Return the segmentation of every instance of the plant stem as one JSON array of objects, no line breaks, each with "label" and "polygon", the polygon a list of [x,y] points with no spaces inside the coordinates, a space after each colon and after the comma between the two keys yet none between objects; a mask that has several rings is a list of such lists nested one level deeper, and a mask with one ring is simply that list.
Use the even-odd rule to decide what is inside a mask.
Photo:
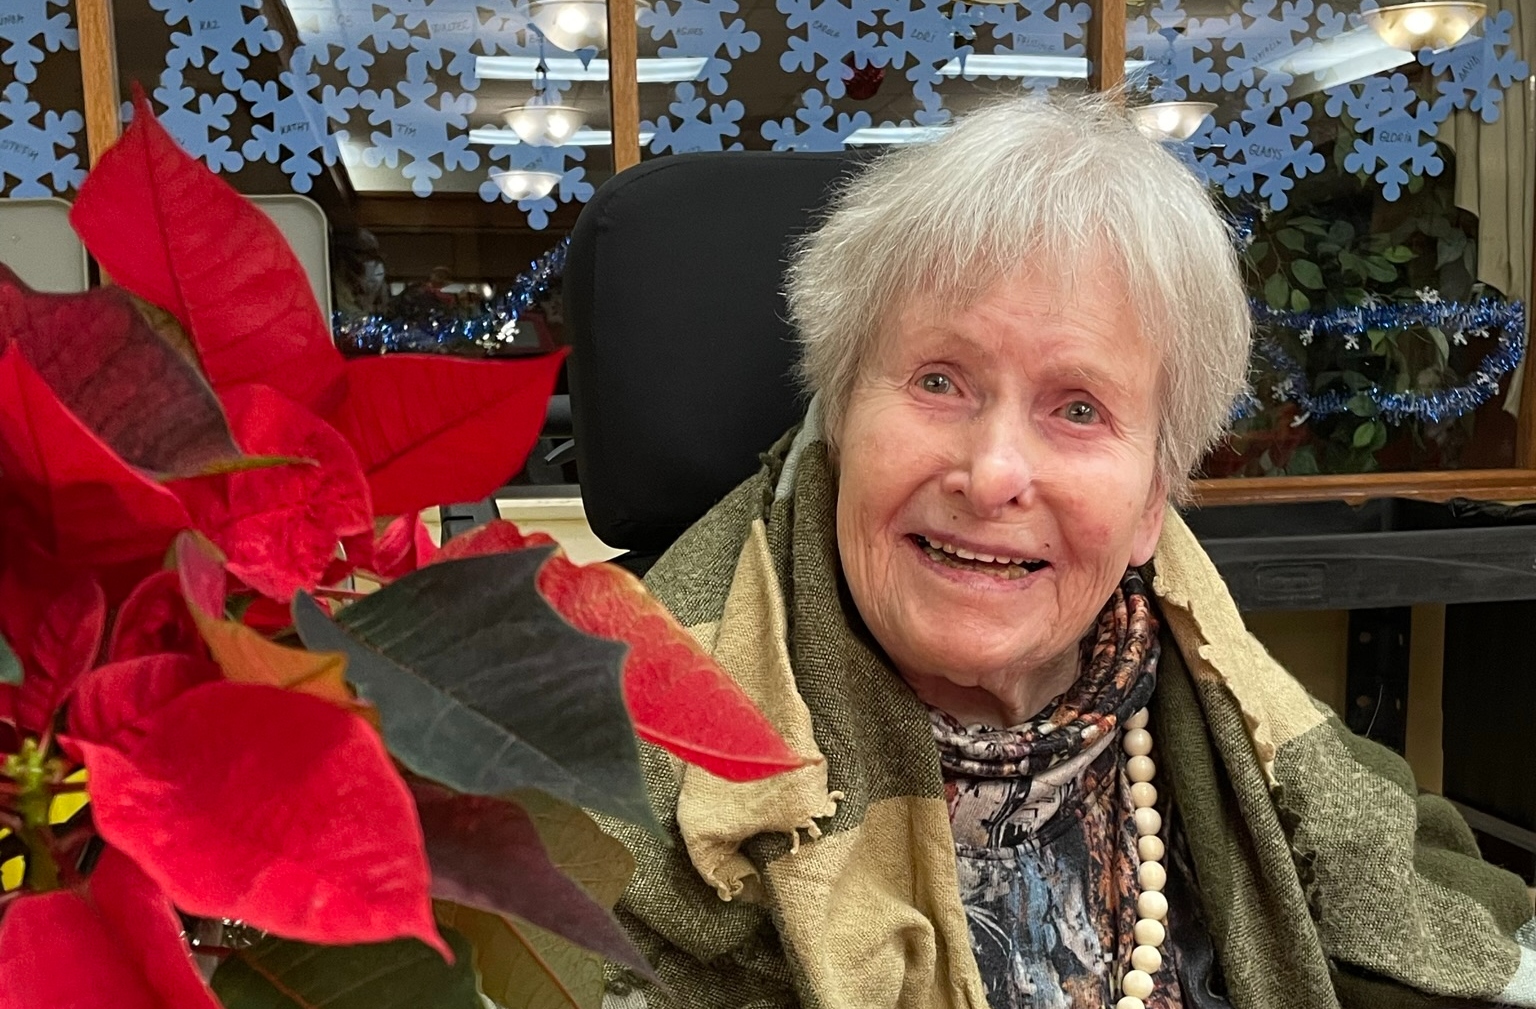
[{"label": "plant stem", "polygon": [[42,892],[59,889],[61,885],[61,876],[58,863],[55,858],[47,835],[52,834],[45,825],[40,831],[25,825],[18,835],[28,847],[27,870],[27,881],[33,889]]}]

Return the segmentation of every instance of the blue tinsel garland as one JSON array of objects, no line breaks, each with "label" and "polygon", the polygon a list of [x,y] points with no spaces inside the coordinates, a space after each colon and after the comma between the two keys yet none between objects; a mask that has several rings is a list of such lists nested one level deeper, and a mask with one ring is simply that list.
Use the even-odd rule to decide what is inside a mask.
[{"label": "blue tinsel garland", "polygon": [[[1277,311],[1258,299],[1251,302],[1252,315],[1259,328],[1254,349],[1280,376],[1271,388],[1277,402],[1294,402],[1306,417],[1319,418],[1347,412],[1350,400],[1362,394],[1376,404],[1383,419],[1395,424],[1411,419],[1433,424],[1474,411],[1497,393],[1500,378],[1517,368],[1524,354],[1524,305],[1485,298],[1471,303],[1431,301],[1307,312]],[[1304,367],[1274,337],[1272,329],[1289,329],[1316,338],[1357,339],[1370,329],[1399,330],[1426,326],[1486,338],[1498,331],[1498,345],[1460,385],[1430,392],[1393,392],[1374,386],[1361,391],[1333,390],[1313,394]],[[441,353],[470,346],[491,354],[511,341],[518,320],[563,273],[569,238],[565,238],[489,302],[483,312],[469,319],[447,313],[422,320],[391,319],[381,315],[348,317],[338,313],[333,322],[338,344],[355,353],[414,352]],[[1234,420],[1255,415],[1264,407],[1251,392],[1234,405]],[[1239,241],[1252,233],[1252,221],[1241,219],[1233,224]]]},{"label": "blue tinsel garland", "polygon": [[[1484,298],[1471,303],[1430,300],[1413,303],[1336,309],[1326,312],[1282,312],[1255,300],[1250,307],[1260,328],[1254,349],[1280,376],[1271,389],[1277,401],[1295,403],[1306,417],[1318,418],[1348,412],[1351,399],[1362,394],[1376,404],[1383,419],[1395,425],[1411,418],[1427,423],[1436,423],[1472,412],[1497,394],[1500,378],[1517,368],[1523,356],[1525,315],[1523,303]],[[1356,340],[1368,330],[1399,330],[1415,327],[1434,327],[1456,334],[1488,339],[1497,330],[1498,343],[1461,384],[1430,392],[1392,392],[1375,385],[1363,390],[1330,390],[1313,394],[1303,366],[1266,329],[1282,328],[1319,337]],[[1235,409],[1238,417],[1250,416],[1262,407],[1250,393]]]},{"label": "blue tinsel garland", "polygon": [[491,354],[514,339],[518,321],[563,273],[569,241],[568,236],[533,263],[505,289],[493,295],[476,316],[464,317],[447,312],[415,320],[396,319],[377,314],[359,317],[337,313],[333,318],[333,331],[338,345],[355,354],[396,352],[441,353],[473,347]]}]

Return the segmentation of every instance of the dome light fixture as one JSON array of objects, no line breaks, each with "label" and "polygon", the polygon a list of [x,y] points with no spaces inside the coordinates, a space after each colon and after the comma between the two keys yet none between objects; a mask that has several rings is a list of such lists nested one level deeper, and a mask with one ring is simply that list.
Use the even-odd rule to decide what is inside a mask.
[{"label": "dome light fixture", "polygon": [[[530,19],[545,39],[559,48],[572,53],[587,48],[605,49],[607,45],[607,6],[605,0],[531,0],[528,7]],[[650,0],[635,0],[636,16],[651,9]]]},{"label": "dome light fixture", "polygon": [[553,172],[529,170],[504,170],[492,168],[489,174],[490,178],[509,199],[515,202],[546,197],[552,192],[561,179],[561,174]]},{"label": "dome light fixture", "polygon": [[1415,52],[1427,48],[1436,51],[1447,49],[1461,41],[1486,13],[1486,4],[1464,0],[1428,0],[1380,7],[1360,14],[1363,19],[1388,46],[1408,52]]},{"label": "dome light fixture", "polygon": [[569,142],[574,135],[586,125],[585,114],[581,109],[559,103],[550,90],[546,65],[541,58],[535,73],[535,94],[529,102],[502,111],[502,117],[507,126],[513,130],[521,142],[537,146],[559,146]]},{"label": "dome light fixture", "polygon": [[1160,141],[1184,141],[1193,136],[1216,107],[1214,103],[1190,101],[1170,101],[1150,104],[1132,109],[1133,119],[1143,134]]},{"label": "dome light fixture", "polygon": [[541,103],[536,99],[525,104],[504,110],[502,115],[506,125],[512,129],[523,143],[539,146],[559,146],[568,142],[586,123],[583,111],[571,106]]}]

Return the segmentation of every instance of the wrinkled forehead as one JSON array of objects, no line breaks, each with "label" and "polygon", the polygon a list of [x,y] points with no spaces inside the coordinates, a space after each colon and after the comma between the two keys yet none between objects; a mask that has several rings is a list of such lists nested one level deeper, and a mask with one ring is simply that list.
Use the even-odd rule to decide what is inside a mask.
[{"label": "wrinkled forehead", "polygon": [[[1115,319],[1115,328],[1128,340],[1148,335],[1145,314],[1129,280],[1124,258],[1105,241],[1074,246],[1043,247],[1034,254],[997,263],[981,257],[966,272],[943,269],[924,270],[916,263],[910,283],[898,285],[875,332],[877,345],[912,324],[932,325],[959,320],[990,305],[1018,300],[1007,297],[1028,291],[1031,314],[1070,325],[1088,316],[1096,320]],[[869,348],[878,355],[880,346]]]},{"label": "wrinkled forehead", "polygon": [[1129,302],[1133,297],[1128,253],[1107,235],[1085,224],[1081,234],[1040,235],[1032,237],[1002,235],[978,248],[929,252],[914,250],[893,273],[889,304],[897,313],[918,302],[963,309],[971,306],[1002,285],[1029,284],[1048,293],[1065,311],[1081,297],[1082,279],[1094,280],[1095,297],[1110,287]]}]

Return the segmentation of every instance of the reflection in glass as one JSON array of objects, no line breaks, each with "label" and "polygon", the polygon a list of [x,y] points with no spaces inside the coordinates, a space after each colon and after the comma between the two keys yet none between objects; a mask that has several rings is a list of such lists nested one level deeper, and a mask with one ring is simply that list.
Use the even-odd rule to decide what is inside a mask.
[{"label": "reflection in glass", "polygon": [[1536,184],[1536,164],[1520,140],[1533,109],[1523,87],[1536,25],[1521,24],[1522,0],[1488,0],[1485,16],[1472,3],[1291,5],[1263,0],[1145,0],[1132,6],[1127,27],[1128,52],[1146,68],[1129,76],[1132,100],[1148,118],[1192,101],[1205,107],[1192,132],[1165,145],[1210,187],[1234,220],[1255,305],[1254,398],[1238,405],[1237,435],[1205,461],[1209,476],[1256,476],[1504,466],[1513,462],[1515,424],[1508,411],[1523,339],[1518,302],[1529,296],[1532,254],[1529,196]]},{"label": "reflection in glass", "polygon": [[1382,40],[1392,47],[1408,52],[1416,52],[1421,49],[1441,50],[1449,48],[1461,41],[1486,12],[1485,4],[1478,2],[1414,2],[1362,12],[1363,18]]}]

